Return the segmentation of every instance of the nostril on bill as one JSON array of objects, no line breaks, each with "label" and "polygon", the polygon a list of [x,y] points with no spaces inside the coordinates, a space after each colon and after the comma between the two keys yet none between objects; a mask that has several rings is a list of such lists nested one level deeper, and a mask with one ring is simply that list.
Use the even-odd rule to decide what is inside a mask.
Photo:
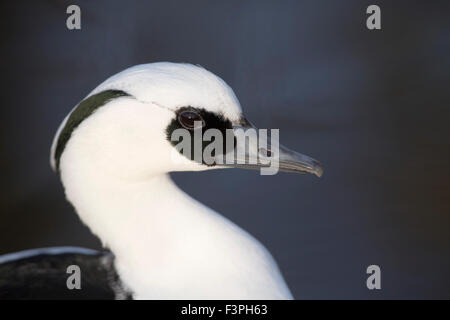
[{"label": "nostril on bill", "polygon": [[260,154],[266,157],[271,157],[272,153],[270,150],[264,148],[260,148],[259,150]]}]

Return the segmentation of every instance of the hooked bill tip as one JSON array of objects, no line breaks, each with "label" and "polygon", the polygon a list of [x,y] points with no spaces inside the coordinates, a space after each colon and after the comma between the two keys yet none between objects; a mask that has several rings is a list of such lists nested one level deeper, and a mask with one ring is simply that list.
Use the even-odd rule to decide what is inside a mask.
[{"label": "hooked bill tip", "polygon": [[320,167],[316,167],[314,171],[314,173],[316,176],[320,178],[323,174],[323,170],[322,166],[318,166]]},{"label": "hooked bill tip", "polygon": [[320,178],[323,174],[323,167],[320,162],[316,161],[318,160],[313,160],[312,172],[310,172],[316,175],[316,176]]}]

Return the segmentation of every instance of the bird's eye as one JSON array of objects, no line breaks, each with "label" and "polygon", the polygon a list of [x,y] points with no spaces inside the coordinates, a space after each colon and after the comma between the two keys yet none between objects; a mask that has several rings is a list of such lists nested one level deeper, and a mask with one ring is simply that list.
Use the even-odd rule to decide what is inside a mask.
[{"label": "bird's eye", "polygon": [[178,115],[178,122],[186,129],[190,130],[195,128],[199,128],[204,127],[205,123],[202,117],[199,113],[194,110],[187,110],[180,112]]}]

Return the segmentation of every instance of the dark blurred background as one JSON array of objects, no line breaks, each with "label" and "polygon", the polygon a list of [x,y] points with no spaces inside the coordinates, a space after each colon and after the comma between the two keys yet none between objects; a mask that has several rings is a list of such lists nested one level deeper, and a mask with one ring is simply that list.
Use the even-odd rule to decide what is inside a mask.
[{"label": "dark blurred background", "polygon": [[[100,243],[80,221],[64,197],[62,186],[49,165],[49,149],[57,127],[70,109],[107,77],[131,65],[159,61],[188,62],[201,65],[222,77],[235,91],[248,117],[260,128],[280,128],[280,143],[321,160],[325,167],[324,177],[288,174],[261,176],[255,171],[231,170],[173,174],[176,183],[194,197],[222,213],[255,236],[272,252],[296,298],[450,298],[450,5],[449,1],[83,1],[48,1],[3,1],[1,5],[1,84],[0,161],[2,173],[0,192],[0,254],[37,247],[67,245],[100,248]],[[71,31],[66,28],[66,7],[78,3],[82,12],[82,30]],[[366,28],[366,7],[374,3],[381,7],[382,30],[371,31]],[[366,267],[372,264],[380,265],[382,290],[369,291],[366,287]]]}]

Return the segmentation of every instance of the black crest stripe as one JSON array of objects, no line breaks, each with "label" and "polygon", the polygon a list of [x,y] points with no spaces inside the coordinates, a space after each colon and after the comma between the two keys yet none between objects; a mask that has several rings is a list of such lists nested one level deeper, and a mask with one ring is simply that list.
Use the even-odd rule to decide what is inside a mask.
[{"label": "black crest stripe", "polygon": [[98,109],[102,106],[114,99],[125,96],[131,96],[124,91],[118,90],[106,90],[91,96],[81,102],[73,111],[70,115],[67,121],[58,138],[54,156],[55,160],[56,168],[59,172],[59,166],[60,158],[64,150],[67,143],[71,136],[73,131],[77,128],[82,121],[87,118],[91,115]]}]

